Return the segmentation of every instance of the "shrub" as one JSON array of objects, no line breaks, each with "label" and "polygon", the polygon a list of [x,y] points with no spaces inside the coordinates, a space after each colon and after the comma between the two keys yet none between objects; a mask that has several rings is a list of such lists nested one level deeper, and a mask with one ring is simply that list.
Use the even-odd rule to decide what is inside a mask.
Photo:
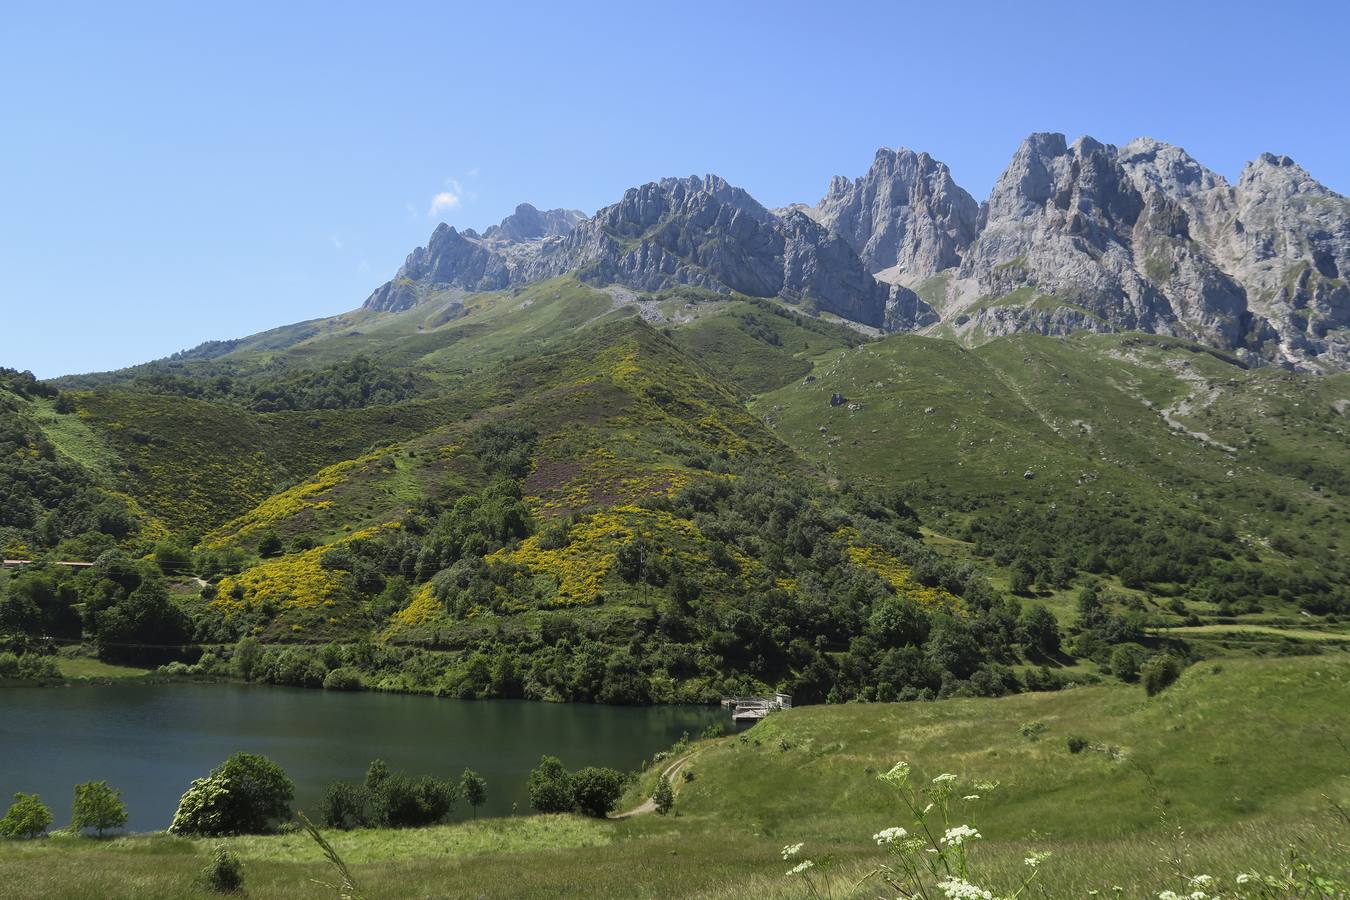
[{"label": "shrub", "polygon": [[350,691],[361,690],[364,685],[359,671],[349,667],[342,667],[331,670],[324,679],[323,684],[325,690]]},{"label": "shrub", "polygon": [[77,831],[87,828],[94,828],[100,838],[105,830],[120,828],[126,824],[128,817],[120,792],[111,788],[106,781],[90,781],[75,786],[70,830]]},{"label": "shrub", "polygon": [[528,782],[528,790],[531,807],[540,812],[568,812],[574,808],[574,789],[572,777],[566,770],[558,758],[544,755],[537,767],[531,771]]},{"label": "shrub", "polygon": [[1089,742],[1086,738],[1075,735],[1067,737],[1067,747],[1070,753],[1077,754],[1088,748]]},{"label": "shrub", "polygon": [[456,797],[456,787],[450,783],[427,776],[415,780],[399,772],[383,778],[373,790],[371,796],[375,823],[382,827],[400,828],[405,827],[422,827],[442,822],[452,810]]},{"label": "shrub", "polygon": [[238,857],[223,847],[217,847],[211,861],[202,873],[202,881],[206,889],[212,892],[224,894],[242,893],[243,887],[243,876],[242,865]]},{"label": "shrub", "polygon": [[247,681],[252,679],[255,670],[260,660],[262,650],[256,638],[250,636],[240,639],[235,648],[233,657],[236,669],[240,677]]},{"label": "shrub", "polygon": [[1140,677],[1148,696],[1153,696],[1164,690],[1178,679],[1182,670],[1181,661],[1171,654],[1164,653],[1155,655],[1145,661],[1140,670]]},{"label": "shrub", "polygon": [[673,787],[669,778],[663,773],[659,778],[655,791],[652,797],[656,812],[660,815],[667,815],[673,807],[674,802]]},{"label": "shrub", "polygon": [[181,799],[169,830],[173,834],[221,835],[266,832],[271,821],[289,818],[295,786],[278,765],[260,755],[237,752],[210,773],[207,778],[195,780]]},{"label": "shrub", "polygon": [[573,793],[576,806],[583,814],[598,818],[604,818],[615,806],[623,790],[624,776],[613,768],[587,767],[577,772],[573,777]]},{"label": "shrub", "polygon": [[13,804],[0,821],[0,837],[31,839],[45,832],[52,822],[52,811],[43,804],[37,794],[26,795],[21,793],[15,793]]},{"label": "shrub", "polygon": [[1019,734],[1030,741],[1038,741],[1047,728],[1046,723],[1039,721],[1021,723],[1019,727]]},{"label": "shrub", "polygon": [[461,777],[459,790],[471,807],[476,818],[476,808],[486,802],[487,796],[487,783],[483,777],[471,769],[466,768]]},{"label": "shrub", "polygon": [[365,827],[370,824],[367,810],[370,797],[370,793],[364,785],[338,781],[329,783],[326,787],[320,803],[320,812],[321,820],[326,826],[346,830],[357,827]]},{"label": "shrub", "polygon": [[1123,681],[1132,682],[1138,680],[1141,667],[1148,655],[1146,649],[1139,644],[1131,643],[1126,643],[1117,646],[1112,652],[1108,664],[1110,671]]}]

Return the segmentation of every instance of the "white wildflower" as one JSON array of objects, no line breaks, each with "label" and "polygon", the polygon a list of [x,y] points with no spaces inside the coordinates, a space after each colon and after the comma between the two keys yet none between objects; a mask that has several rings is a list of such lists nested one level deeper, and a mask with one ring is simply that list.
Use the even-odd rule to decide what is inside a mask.
[{"label": "white wildflower", "polygon": [[953,877],[941,882],[937,886],[949,900],[993,900],[993,895],[989,891],[981,889],[975,885],[962,879]]},{"label": "white wildflower", "polygon": [[1158,896],[1158,900],[1183,900],[1176,892],[1169,890],[1164,890]]},{"label": "white wildflower", "polygon": [[1244,884],[1248,883],[1251,877],[1248,873],[1239,873],[1236,877],[1236,882],[1239,884]]},{"label": "white wildflower", "polygon": [[787,860],[796,856],[801,850],[804,844],[800,842],[795,844],[786,846],[781,850],[783,860]]},{"label": "white wildflower", "polygon": [[1189,879],[1189,883],[1191,887],[1205,888],[1211,886],[1214,880],[1210,875],[1204,874],[1194,876]]},{"label": "white wildflower", "polygon": [[896,763],[890,770],[878,777],[882,780],[897,786],[901,786],[906,782],[910,772],[910,767],[908,763],[902,761]]},{"label": "white wildflower", "polygon": [[1031,851],[1030,855],[1024,859],[1024,864],[1029,867],[1035,868],[1047,859],[1052,854],[1047,851]]},{"label": "white wildflower", "polygon": [[934,804],[930,802],[925,807],[921,815],[925,815],[931,811],[934,808]]},{"label": "white wildflower", "polygon": [[970,794],[962,797],[962,801],[975,801],[980,799],[980,794]]},{"label": "white wildflower", "polygon": [[808,859],[799,863],[786,873],[788,876],[801,875],[814,866],[813,861]]},{"label": "white wildflower", "polygon": [[908,832],[904,827],[893,827],[887,828],[873,835],[874,840],[879,846],[884,845],[891,844],[907,836]]},{"label": "white wildflower", "polygon": [[931,783],[938,784],[944,784],[957,780],[957,776],[950,773],[943,773],[933,778]]},{"label": "white wildflower", "polygon": [[948,846],[959,846],[963,844],[968,840],[978,839],[983,836],[975,829],[966,825],[960,825],[948,829],[940,842]]}]

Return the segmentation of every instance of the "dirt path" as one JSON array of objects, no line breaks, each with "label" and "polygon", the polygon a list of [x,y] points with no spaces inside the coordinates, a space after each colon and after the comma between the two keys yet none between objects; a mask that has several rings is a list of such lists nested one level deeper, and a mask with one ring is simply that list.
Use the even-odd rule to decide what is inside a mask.
[{"label": "dirt path", "polygon": [[[703,748],[699,748],[680,757],[670,763],[663,772],[664,776],[669,779],[674,790],[678,783],[677,776],[692,759],[701,752]],[[622,819],[654,812],[656,807],[653,799],[649,798],[646,801],[628,811],[611,816],[612,819]]]}]

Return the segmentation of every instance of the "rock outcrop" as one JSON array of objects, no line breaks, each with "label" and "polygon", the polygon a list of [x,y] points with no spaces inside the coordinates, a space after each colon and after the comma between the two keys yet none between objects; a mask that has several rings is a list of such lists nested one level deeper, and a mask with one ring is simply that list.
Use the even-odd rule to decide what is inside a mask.
[{"label": "rock outcrop", "polygon": [[879,149],[867,174],[852,181],[837,175],[831,180],[826,196],[808,213],[849,242],[872,273],[892,269],[896,275],[929,274],[960,264],[963,252],[976,238],[979,207],[975,200],[954,182],[947,166],[924,153],[902,148],[894,150]]},{"label": "rock outcrop", "polygon": [[379,310],[404,310],[434,289],[493,290],[569,273],[593,283],[653,292],[677,285],[784,300],[885,330],[916,330],[937,326],[970,342],[1012,332],[1139,331],[1179,336],[1235,351],[1254,361],[1325,370],[1350,368],[1350,201],[1320,184],[1288,157],[1262,154],[1231,184],[1178,147],[1144,137],[1119,148],[1084,136],[1070,145],[1062,134],[1038,133],[1025,139],[985,202],[978,205],[953,179],[946,165],[919,151],[881,149],[864,176],[851,180],[836,176],[818,204],[769,211],[746,192],[713,175],[666,179],[629,189],[622,199],[588,218],[573,210],[540,211],[526,204],[482,234],[441,225],[407,260],[397,276],[372,294],[366,305]]},{"label": "rock outcrop", "polygon": [[[779,297],[877,328],[885,325],[897,291],[875,280],[849,244],[804,214],[774,215],[742,190],[713,175],[657,181],[628,190],[620,201],[579,222],[522,205],[515,215],[481,235],[438,226],[427,246],[413,252],[395,279],[378,289],[367,302],[369,309],[404,309],[426,290],[453,287],[469,290],[493,290],[570,273],[595,284],[618,284],[638,291],[657,291],[681,284],[724,293],[736,292],[757,297]],[[899,321],[908,328],[925,319],[925,304],[901,288]]]}]

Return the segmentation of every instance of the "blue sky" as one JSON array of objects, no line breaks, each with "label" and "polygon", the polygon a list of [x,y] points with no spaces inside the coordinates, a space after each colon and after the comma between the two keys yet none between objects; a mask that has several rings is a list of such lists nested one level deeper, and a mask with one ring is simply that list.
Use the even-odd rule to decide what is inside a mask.
[{"label": "blue sky", "polygon": [[1350,5],[1341,2],[1229,3],[851,3],[441,3],[8,3],[0,33],[0,364],[49,376],[129,365],[200,343],[355,308],[442,219],[462,228],[491,225],[521,201],[593,211],[619,197],[624,188],[665,175],[717,172],[772,206],[820,198],[832,174],[860,175],[879,146],[907,145],[948,162],[959,182],[981,200],[1025,134],[1048,129],[1120,144],[1142,133],[1179,144],[1230,179],[1261,150],[1287,153],[1336,191],[1350,193],[1350,76],[1344,62]]}]

